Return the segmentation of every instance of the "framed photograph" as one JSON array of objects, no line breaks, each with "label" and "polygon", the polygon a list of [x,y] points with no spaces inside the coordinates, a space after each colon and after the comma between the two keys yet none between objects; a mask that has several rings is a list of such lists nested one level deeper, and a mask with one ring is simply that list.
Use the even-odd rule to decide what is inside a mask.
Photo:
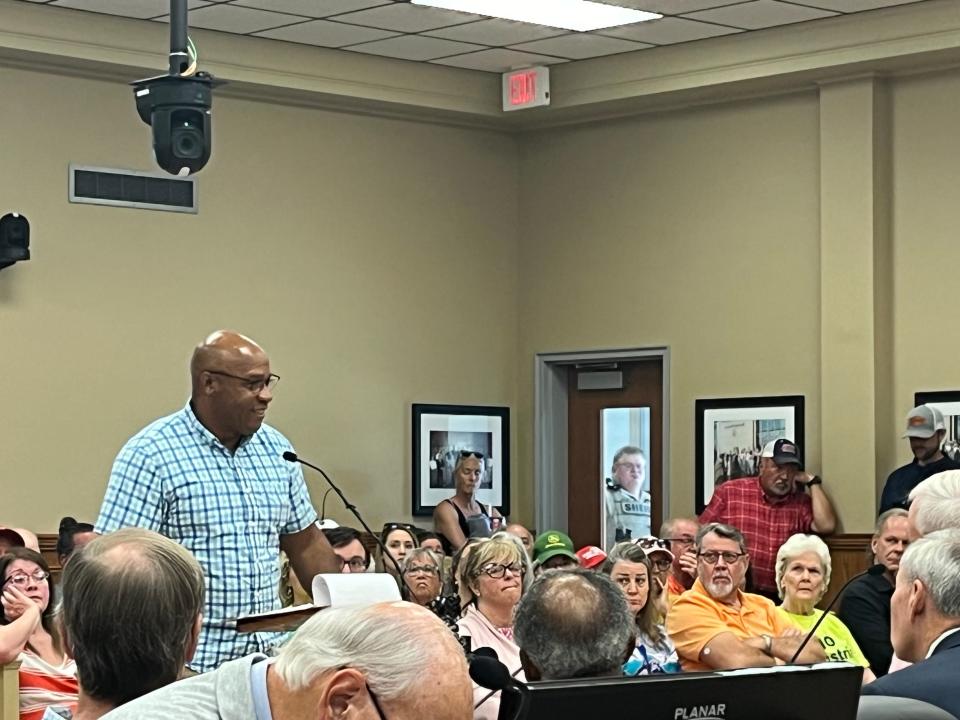
[{"label": "framed photograph", "polygon": [[696,401],[695,456],[696,460],[696,513],[700,514],[710,501],[716,487],[729,480],[757,475],[761,450],[767,442],[783,437],[793,440],[799,447],[802,459],[804,448],[804,396],[778,396],[770,397],[703,399]]},{"label": "framed photograph", "polygon": [[476,495],[479,502],[499,509],[502,515],[508,516],[510,511],[509,407],[414,404],[412,408],[413,466],[412,482],[413,490],[413,516],[428,516],[439,503],[455,494],[453,471],[461,452],[470,451],[483,454],[485,471]]},{"label": "framed photograph", "polygon": [[935,408],[943,414],[946,430],[944,441],[942,447],[944,453],[956,461],[960,455],[960,391],[929,391],[915,393],[914,402],[915,406],[926,404]]}]

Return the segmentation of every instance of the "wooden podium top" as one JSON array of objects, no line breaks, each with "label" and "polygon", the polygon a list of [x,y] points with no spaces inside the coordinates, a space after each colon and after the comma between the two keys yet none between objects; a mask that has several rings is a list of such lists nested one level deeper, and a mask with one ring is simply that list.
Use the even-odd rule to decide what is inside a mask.
[{"label": "wooden podium top", "polygon": [[248,633],[260,631],[291,631],[296,629],[312,616],[325,607],[309,604],[293,606],[274,611],[241,617],[237,619],[237,633]]}]

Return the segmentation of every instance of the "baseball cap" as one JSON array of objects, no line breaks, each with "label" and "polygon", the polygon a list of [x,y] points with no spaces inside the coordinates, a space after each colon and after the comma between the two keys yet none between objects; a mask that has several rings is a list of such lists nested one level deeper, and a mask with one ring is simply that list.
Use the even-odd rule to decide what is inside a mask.
[{"label": "baseball cap", "polygon": [[569,536],[559,531],[549,530],[537,536],[533,550],[533,562],[540,564],[555,556],[562,555],[570,558],[579,564],[580,560],[574,552],[574,545]]},{"label": "baseball cap", "polygon": [[646,536],[635,539],[633,543],[639,546],[644,552],[649,559],[653,554],[659,553],[667,555],[672,562],[675,556],[668,548],[669,542],[653,536]]},{"label": "baseball cap", "polygon": [[791,440],[784,438],[780,438],[766,444],[763,449],[760,456],[762,458],[772,458],[777,465],[793,463],[802,469],[803,465],[799,452],[799,447]]},{"label": "baseball cap", "polygon": [[26,543],[22,535],[13,528],[4,527],[0,527],[0,540],[7,546],[25,547]]},{"label": "baseball cap", "polygon": [[590,545],[580,549],[575,553],[579,560],[581,566],[588,569],[596,567],[606,559],[607,555],[602,549],[596,546]]},{"label": "baseball cap", "polygon": [[921,405],[914,408],[907,414],[905,438],[914,437],[924,439],[930,438],[937,432],[945,429],[943,414],[937,409],[928,405]]}]

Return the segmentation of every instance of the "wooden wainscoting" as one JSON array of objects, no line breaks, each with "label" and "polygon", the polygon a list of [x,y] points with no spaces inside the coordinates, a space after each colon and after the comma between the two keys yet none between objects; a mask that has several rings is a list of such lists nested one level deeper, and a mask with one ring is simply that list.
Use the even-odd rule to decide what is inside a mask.
[{"label": "wooden wainscoting", "polygon": [[846,581],[856,574],[865,570],[872,564],[872,555],[869,551],[872,534],[860,534],[843,534],[825,538],[831,554],[832,570],[830,585],[826,594],[820,603],[820,607],[824,607],[830,602]]}]

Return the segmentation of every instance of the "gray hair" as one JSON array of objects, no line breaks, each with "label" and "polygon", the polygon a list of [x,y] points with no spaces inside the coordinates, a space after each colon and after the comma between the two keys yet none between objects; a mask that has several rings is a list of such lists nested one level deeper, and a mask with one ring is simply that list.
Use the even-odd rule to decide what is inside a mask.
[{"label": "gray hair", "polygon": [[628,647],[632,645],[635,629],[634,622],[624,592],[606,575],[578,568],[571,570],[549,570],[536,579],[517,607],[514,623],[514,636],[517,644],[540,671],[543,679],[557,679],[600,676],[616,672],[623,664]]},{"label": "gray hair", "polygon": [[960,529],[948,529],[934,532],[910,544],[904,552],[899,566],[898,581],[902,578],[908,583],[918,580],[925,586],[937,611],[950,618],[960,618]]},{"label": "gray hair", "polygon": [[712,522],[701,527],[696,536],[695,541],[695,547],[699,550],[706,535],[712,533],[722,538],[737,541],[741,553],[748,553],[746,540],[743,534],[735,527],[731,525],[716,522]]},{"label": "gray hair", "polygon": [[646,464],[646,458],[642,449],[636,446],[626,445],[617,450],[613,458],[612,464],[612,468],[615,469],[617,464],[624,455],[640,455]]},{"label": "gray hair", "polygon": [[424,658],[432,658],[444,663],[444,671],[466,673],[466,662],[462,651],[454,636],[434,614],[409,603],[397,602],[359,607],[331,607],[318,612],[299,628],[280,651],[274,667],[285,685],[292,691],[304,690],[323,672],[345,667],[355,668],[363,673],[370,688],[380,699],[388,702],[423,688]]},{"label": "gray hair", "polygon": [[797,533],[791,536],[781,545],[777,553],[775,567],[775,580],[779,598],[784,599],[784,591],[782,582],[788,564],[798,556],[810,552],[815,553],[819,559],[823,576],[820,598],[822,598],[828,588],[832,571],[831,557],[828,546],[817,536]]},{"label": "gray hair", "polygon": [[888,520],[892,518],[899,517],[907,518],[908,512],[902,508],[893,508],[884,512],[879,515],[875,524],[874,534],[874,538],[877,538],[881,536]]},{"label": "gray hair", "polygon": [[670,518],[662,522],[659,537],[662,539],[666,539],[673,535],[677,523],[682,522],[689,522],[694,524],[699,528],[700,524],[699,520],[696,516],[685,517],[681,516],[681,517]]},{"label": "gray hair", "polygon": [[405,557],[401,567],[401,570],[404,574],[413,563],[424,558],[430,563],[436,566],[438,573],[442,576],[442,563],[438,555],[433,551],[427,548],[415,548]]},{"label": "gray hair", "polygon": [[64,595],[62,617],[72,655],[76,661],[79,683],[87,695],[117,706],[175,681],[188,658],[187,653],[193,639],[193,629],[204,605],[204,578],[202,569],[191,553],[175,542],[152,531],[140,528],[126,528],[97,538],[75,553],[65,568],[62,583]]},{"label": "gray hair", "polygon": [[951,528],[960,529],[960,470],[949,470],[931,476],[917,485],[909,494],[909,501],[918,503],[914,515],[914,526],[921,536],[937,531]]}]

